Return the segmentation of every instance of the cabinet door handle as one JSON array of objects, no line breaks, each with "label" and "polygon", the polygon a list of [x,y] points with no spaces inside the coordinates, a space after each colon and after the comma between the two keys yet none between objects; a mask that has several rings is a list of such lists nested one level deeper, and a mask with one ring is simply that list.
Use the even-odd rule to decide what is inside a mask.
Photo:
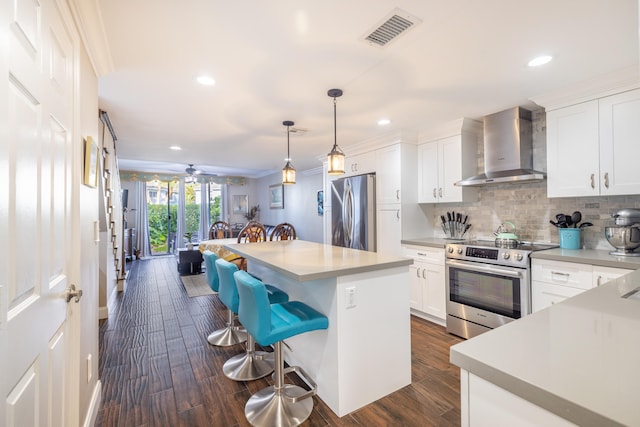
[{"label": "cabinet door handle", "polygon": [[602,277],[600,274],[597,278],[596,282],[596,286],[600,286],[601,285],[601,281]]},{"label": "cabinet door handle", "polygon": [[609,177],[608,172],[604,174],[604,184],[607,189],[609,188]]},{"label": "cabinet door handle", "polygon": [[400,200],[400,190],[398,190],[400,189],[396,190],[396,199],[399,200]]},{"label": "cabinet door handle", "polygon": [[416,277],[419,278],[420,278],[420,268],[416,268]]},{"label": "cabinet door handle", "polygon": [[436,189],[437,188],[433,188],[433,198],[435,199],[437,198]]},{"label": "cabinet door handle", "polygon": [[590,184],[592,189],[595,189],[595,174],[591,174],[590,177]]},{"label": "cabinet door handle", "polygon": [[399,208],[396,212],[396,217],[399,221],[400,217],[400,212]]},{"label": "cabinet door handle", "polygon": [[425,270],[424,268],[422,271],[422,278],[425,279],[426,279]]},{"label": "cabinet door handle", "polygon": [[442,198],[443,196],[442,197],[443,191],[442,193],[442,188],[439,188],[438,194],[439,192],[439,197]]}]

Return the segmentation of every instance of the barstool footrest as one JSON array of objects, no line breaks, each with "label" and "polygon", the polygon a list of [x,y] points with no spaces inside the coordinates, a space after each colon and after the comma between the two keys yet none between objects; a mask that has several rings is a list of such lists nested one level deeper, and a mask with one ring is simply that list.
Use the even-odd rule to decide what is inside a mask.
[{"label": "barstool footrest", "polygon": [[317,385],[304,370],[302,367],[296,366],[291,366],[284,368],[283,375],[294,372],[310,389],[306,393],[296,396],[291,396],[286,394],[286,388],[283,395],[286,399],[293,403],[295,403],[299,401],[316,395],[317,391]]}]

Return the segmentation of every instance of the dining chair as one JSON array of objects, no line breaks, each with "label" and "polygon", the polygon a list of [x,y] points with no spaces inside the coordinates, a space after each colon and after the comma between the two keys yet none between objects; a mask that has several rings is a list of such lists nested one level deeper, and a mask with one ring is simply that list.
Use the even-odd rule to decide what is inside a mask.
[{"label": "dining chair", "polygon": [[232,237],[232,229],[230,224],[224,221],[215,221],[211,226],[209,230],[209,239],[221,239],[228,238]]},{"label": "dining chair", "polygon": [[294,227],[290,223],[284,222],[275,226],[274,230],[271,233],[269,241],[278,240],[291,240],[296,239],[296,232]]},{"label": "dining chair", "polygon": [[257,221],[249,221],[245,227],[239,232],[237,243],[245,243],[265,241],[267,240],[267,235],[266,230],[263,224]]}]

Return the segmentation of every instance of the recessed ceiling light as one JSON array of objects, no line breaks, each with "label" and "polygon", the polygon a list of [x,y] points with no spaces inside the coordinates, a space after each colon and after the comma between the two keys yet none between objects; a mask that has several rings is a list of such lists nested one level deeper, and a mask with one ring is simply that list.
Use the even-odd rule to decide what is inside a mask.
[{"label": "recessed ceiling light", "polygon": [[535,58],[528,62],[528,66],[533,67],[544,65],[552,60],[552,57],[547,55],[542,55],[544,56],[539,56]]},{"label": "recessed ceiling light", "polygon": [[386,119],[382,119],[378,120],[377,124],[382,126],[387,125],[391,123],[391,121],[392,120],[384,118]]},{"label": "recessed ceiling light", "polygon": [[170,146],[169,148],[172,150],[178,151],[182,149],[181,148],[180,146]]},{"label": "recessed ceiling light", "polygon": [[212,78],[208,76],[204,75],[197,77],[197,80],[200,84],[210,86],[215,84],[215,80]]}]

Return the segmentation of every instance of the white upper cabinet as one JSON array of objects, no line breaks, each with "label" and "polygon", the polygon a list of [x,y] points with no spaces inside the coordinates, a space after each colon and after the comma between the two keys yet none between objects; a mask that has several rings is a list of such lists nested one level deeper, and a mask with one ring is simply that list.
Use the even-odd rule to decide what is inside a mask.
[{"label": "white upper cabinet", "polygon": [[345,157],[345,176],[357,175],[369,173],[376,172],[376,160],[375,153],[373,151],[365,153],[351,156]]},{"label": "white upper cabinet", "polygon": [[554,110],[547,112],[547,189],[548,197],[566,197],[640,194],[640,175],[638,171],[637,160],[640,156],[640,88],[618,94]]},{"label": "white upper cabinet", "polygon": [[640,156],[640,89],[604,98],[599,101],[600,143],[600,189],[602,195],[619,195],[640,194],[640,174],[638,168],[638,160]]},{"label": "white upper cabinet", "polygon": [[401,147],[400,143],[392,146],[379,149],[375,151],[376,159],[376,172],[377,204],[401,203],[402,168]]},{"label": "white upper cabinet", "polygon": [[473,188],[454,186],[455,182],[477,174],[477,149],[481,126],[478,122],[467,120],[459,124],[466,123],[465,127],[458,129],[458,134],[420,144],[418,151],[418,203],[441,203],[473,201],[477,196],[477,190]]}]

